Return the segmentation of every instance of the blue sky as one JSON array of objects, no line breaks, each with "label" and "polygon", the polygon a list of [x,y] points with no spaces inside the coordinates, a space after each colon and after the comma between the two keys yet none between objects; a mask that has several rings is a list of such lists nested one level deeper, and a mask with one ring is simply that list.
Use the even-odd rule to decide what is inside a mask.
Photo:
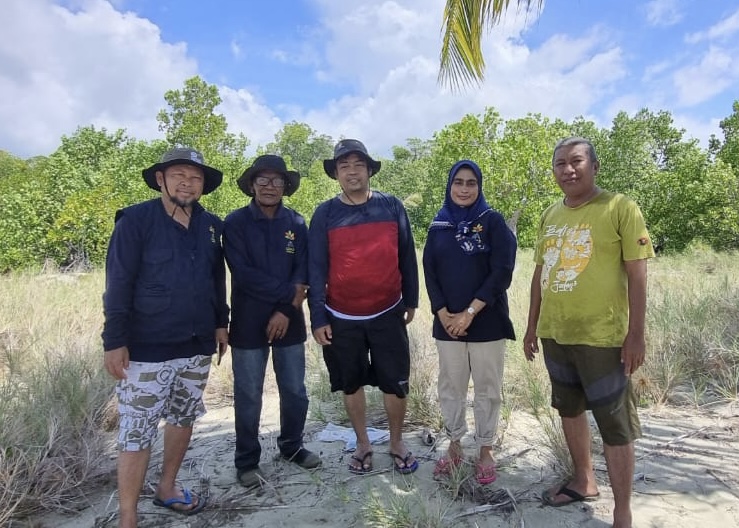
[{"label": "blue sky", "polygon": [[146,140],[161,137],[155,120],[166,90],[181,88],[185,79],[197,75],[218,86],[223,100],[221,107],[233,132],[242,132],[252,141],[252,148],[268,143],[285,123],[295,120],[307,123],[319,133],[364,139],[371,151],[384,156],[411,136],[424,139],[468,113],[481,113],[487,105],[497,108],[505,119],[522,117],[531,112],[568,120],[581,115],[607,128],[618,111],[635,112],[644,107],[671,112],[676,124],[705,145],[711,133],[719,134],[718,121],[731,114],[733,101],[739,99],[739,4],[730,0],[548,0],[541,13],[510,11],[486,39],[487,78],[483,86],[456,93],[436,84],[443,0],[277,0],[248,2],[240,0],[4,0],[0,1],[0,123],[0,148],[22,157],[52,153],[61,136],[89,123],[112,130],[125,127],[129,135]]}]

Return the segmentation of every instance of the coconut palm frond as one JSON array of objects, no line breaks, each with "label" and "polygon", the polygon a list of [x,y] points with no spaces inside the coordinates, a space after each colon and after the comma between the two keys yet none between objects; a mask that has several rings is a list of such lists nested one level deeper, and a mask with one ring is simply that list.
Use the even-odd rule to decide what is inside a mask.
[{"label": "coconut palm frond", "polygon": [[[483,31],[497,24],[513,0],[447,0],[444,11],[442,31],[443,35],[438,82],[443,85],[448,85],[454,90],[473,84],[481,84],[484,79],[485,63],[481,44]],[[536,1],[540,10],[544,0],[516,0],[518,5],[527,9]]]}]

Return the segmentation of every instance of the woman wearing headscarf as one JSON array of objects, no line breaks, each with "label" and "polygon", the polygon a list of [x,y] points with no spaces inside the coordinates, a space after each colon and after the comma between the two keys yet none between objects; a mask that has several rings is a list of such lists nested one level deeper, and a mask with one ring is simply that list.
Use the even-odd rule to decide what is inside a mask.
[{"label": "woman wearing headscarf", "polygon": [[483,485],[495,482],[496,474],[492,448],[497,429],[499,415],[506,339],[515,339],[513,327],[509,317],[508,301],[506,291],[510,285],[515,262],[516,239],[501,215],[487,204],[482,191],[482,173],[477,164],[469,160],[462,160],[454,164],[449,173],[444,203],[431,224],[423,256],[426,285],[434,317],[433,332],[439,355],[438,393],[445,431],[450,443],[446,454],[437,462],[434,475],[448,474],[465,459],[461,441],[467,431],[466,410],[469,380],[471,375],[474,386],[474,406],[475,440],[479,451],[476,462],[476,479]]}]

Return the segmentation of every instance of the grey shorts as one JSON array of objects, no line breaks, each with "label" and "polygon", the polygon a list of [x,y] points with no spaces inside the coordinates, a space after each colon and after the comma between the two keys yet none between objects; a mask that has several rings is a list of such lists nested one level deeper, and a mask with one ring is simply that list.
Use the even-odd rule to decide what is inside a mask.
[{"label": "grey shorts", "polygon": [[192,427],[196,418],[204,414],[203,394],[210,370],[211,356],[198,355],[190,358],[177,359],[154,363],[131,361],[126,372],[127,378],[117,381],[116,392],[118,398],[119,422],[118,446],[121,451],[140,451],[150,448],[156,439],[159,422],[163,418],[170,424],[180,427]]},{"label": "grey shorts", "polygon": [[596,421],[605,444],[615,446],[629,444],[642,435],[636,407],[636,399],[631,382],[631,378],[625,375],[619,347],[607,348],[582,345],[562,345],[551,339],[542,339],[543,352],[552,387],[552,405],[562,417],[576,417],[587,409],[591,410]]}]

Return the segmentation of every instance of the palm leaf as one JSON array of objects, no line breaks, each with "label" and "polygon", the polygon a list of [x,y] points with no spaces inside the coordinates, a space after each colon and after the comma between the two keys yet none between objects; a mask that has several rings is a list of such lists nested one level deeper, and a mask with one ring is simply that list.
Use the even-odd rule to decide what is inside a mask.
[{"label": "palm leaf", "polygon": [[[513,0],[446,0],[442,30],[443,35],[438,82],[443,85],[448,85],[454,90],[473,84],[481,84],[484,79],[485,63],[481,44],[483,31],[497,24]],[[535,1],[538,5],[538,10],[542,8],[543,0],[516,0],[519,6],[523,6],[527,10]]]}]

